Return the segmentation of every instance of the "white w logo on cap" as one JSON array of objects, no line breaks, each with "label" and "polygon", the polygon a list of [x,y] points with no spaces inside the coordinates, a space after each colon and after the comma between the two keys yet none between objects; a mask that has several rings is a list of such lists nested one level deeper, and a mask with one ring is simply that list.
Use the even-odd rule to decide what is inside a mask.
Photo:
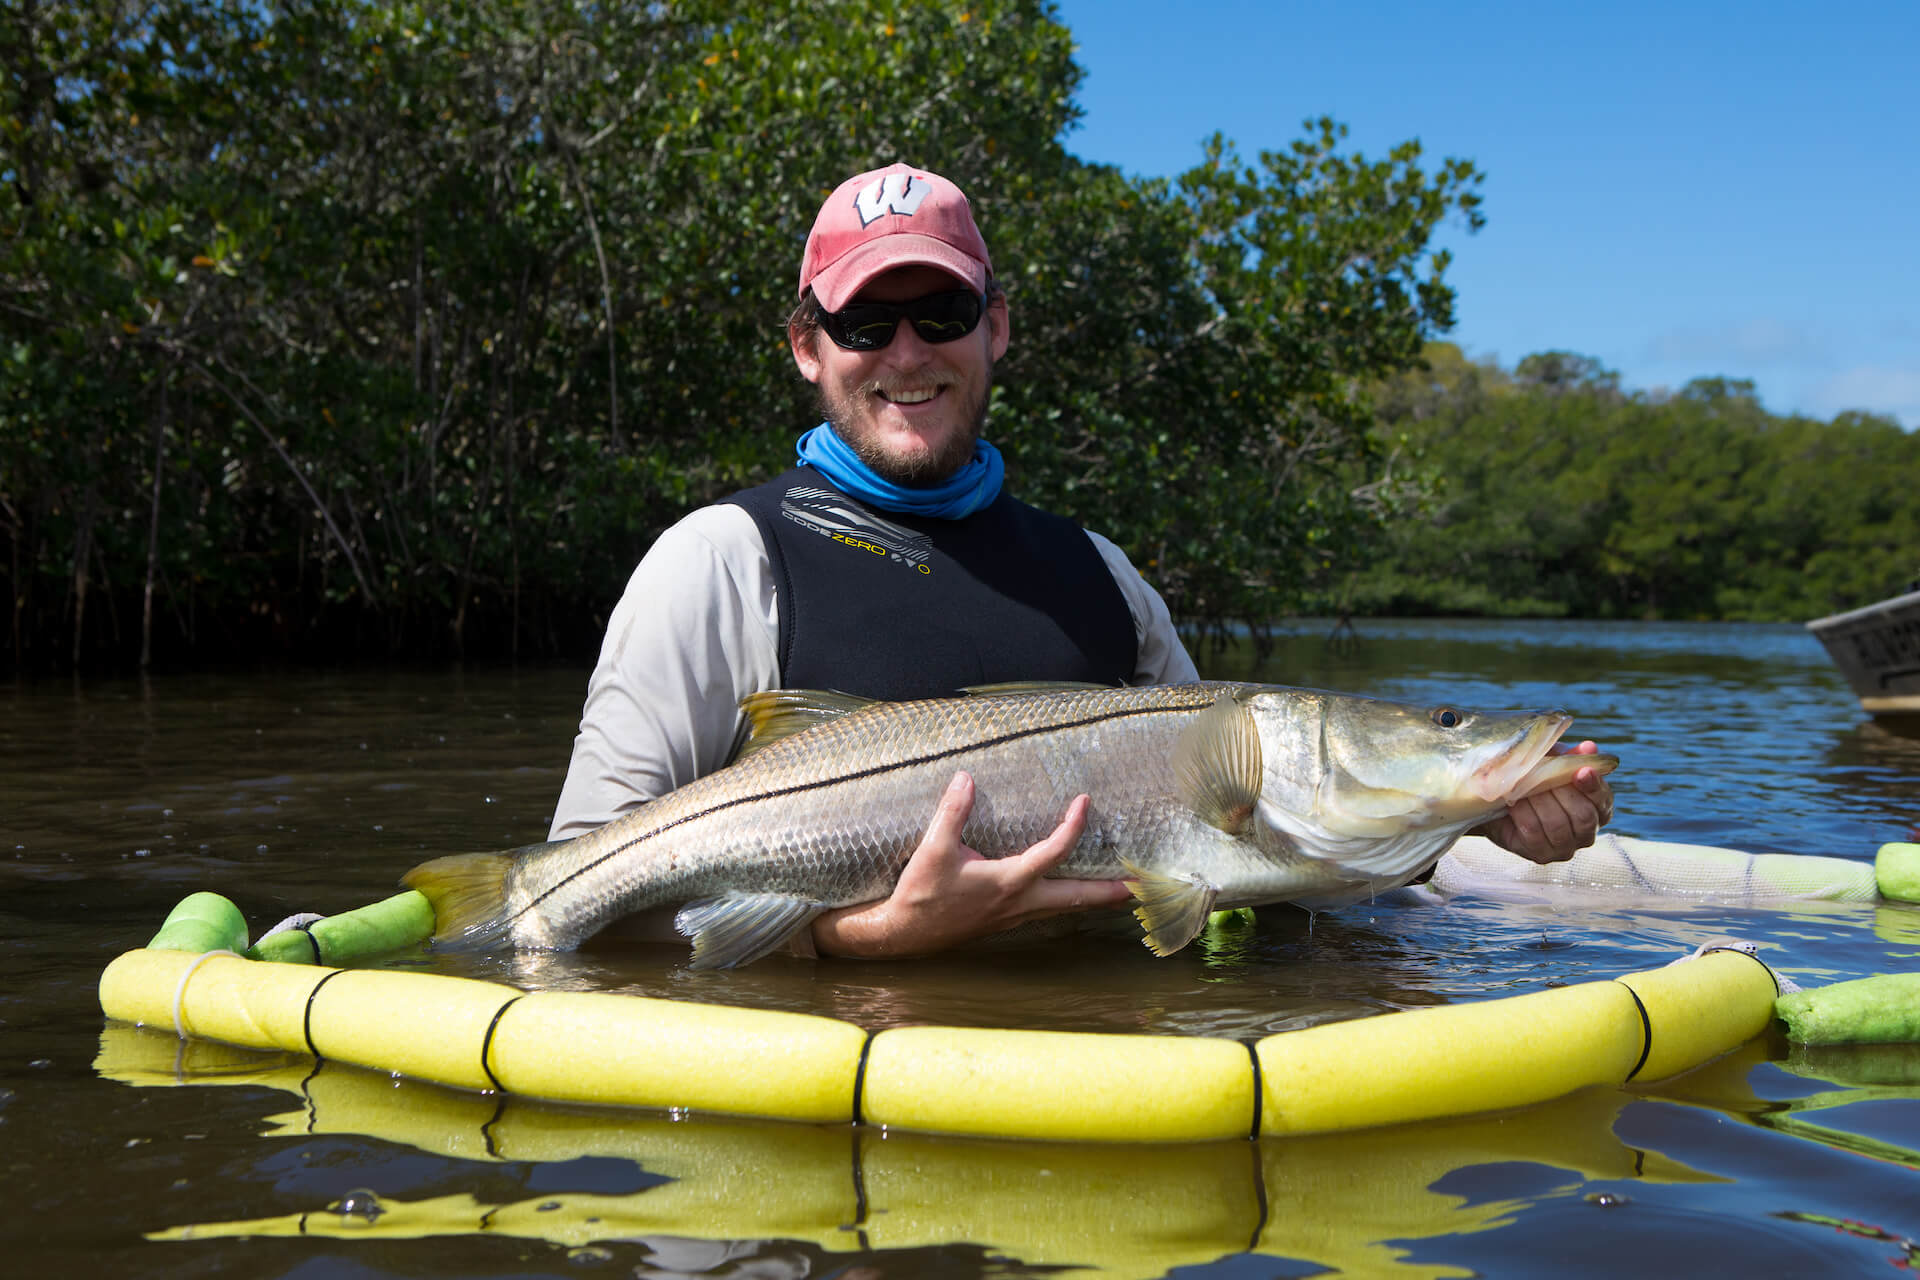
[{"label": "white w logo on cap", "polygon": [[855,197],[855,207],[863,228],[887,212],[912,216],[931,189],[931,183],[916,176],[900,173],[890,173],[865,186]]}]

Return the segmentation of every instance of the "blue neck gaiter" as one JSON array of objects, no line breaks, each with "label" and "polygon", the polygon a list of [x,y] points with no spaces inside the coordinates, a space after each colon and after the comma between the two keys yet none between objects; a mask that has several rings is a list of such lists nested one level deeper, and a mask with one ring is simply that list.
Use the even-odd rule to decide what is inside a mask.
[{"label": "blue neck gaiter", "polygon": [[1004,478],[1004,460],[995,446],[983,440],[976,442],[972,459],[941,485],[924,488],[904,486],[878,475],[834,432],[830,424],[823,423],[802,435],[797,443],[798,461],[817,470],[843,492],[883,511],[956,520],[985,508],[998,497]]}]

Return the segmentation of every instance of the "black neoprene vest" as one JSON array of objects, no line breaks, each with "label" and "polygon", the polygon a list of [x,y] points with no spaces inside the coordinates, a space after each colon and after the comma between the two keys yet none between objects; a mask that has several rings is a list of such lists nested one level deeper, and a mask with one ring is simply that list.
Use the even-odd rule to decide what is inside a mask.
[{"label": "black neoprene vest", "polygon": [[1125,599],[1086,533],[1073,521],[1023,504],[1002,493],[988,508],[957,521],[874,511],[831,486],[818,471],[801,466],[768,483],[724,500],[745,508],[758,525],[773,569],[779,602],[779,657],[783,686],[830,689],[890,700],[951,695],[964,686],[1028,680],[1068,680],[1120,685],[1133,677],[1138,641]]}]

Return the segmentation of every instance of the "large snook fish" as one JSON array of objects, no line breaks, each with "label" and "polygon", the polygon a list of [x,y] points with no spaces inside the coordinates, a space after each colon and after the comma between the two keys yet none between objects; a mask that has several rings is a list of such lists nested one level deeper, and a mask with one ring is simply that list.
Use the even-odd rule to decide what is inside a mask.
[{"label": "large snook fish", "polygon": [[1572,720],[1562,711],[1479,713],[1277,686],[1204,683],[1178,686],[985,690],[954,698],[888,703],[797,691],[770,691],[743,701],[756,733],[740,760],[579,838],[504,853],[459,855],[426,862],[403,877],[434,903],[438,944],[570,949],[620,917],[658,906],[683,904],[675,925],[692,940],[695,967],[742,965],[780,946],[825,909],[887,897],[956,769],[972,773],[977,796],[962,839],[989,858],[1020,852],[1049,835],[1076,794],[1092,797],[1085,832],[1053,876],[1130,880],[1148,947],[1165,956],[1189,943],[1213,910],[1288,900],[1315,907],[1343,905],[1403,884],[1431,865],[1457,836],[1525,795],[1567,783],[1581,765],[1608,772],[1616,758],[1547,754]]}]

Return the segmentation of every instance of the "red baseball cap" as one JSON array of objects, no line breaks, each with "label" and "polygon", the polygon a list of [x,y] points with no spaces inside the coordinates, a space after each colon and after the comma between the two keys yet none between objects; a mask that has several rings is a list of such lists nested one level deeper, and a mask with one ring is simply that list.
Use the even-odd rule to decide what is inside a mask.
[{"label": "red baseball cap", "polygon": [[882,169],[862,173],[842,183],[822,206],[805,245],[798,292],[812,288],[817,302],[828,311],[838,310],[871,279],[892,268],[915,265],[936,267],[983,294],[992,271],[988,250],[972,216],[967,199],[957,186],[939,175],[900,162]]}]

